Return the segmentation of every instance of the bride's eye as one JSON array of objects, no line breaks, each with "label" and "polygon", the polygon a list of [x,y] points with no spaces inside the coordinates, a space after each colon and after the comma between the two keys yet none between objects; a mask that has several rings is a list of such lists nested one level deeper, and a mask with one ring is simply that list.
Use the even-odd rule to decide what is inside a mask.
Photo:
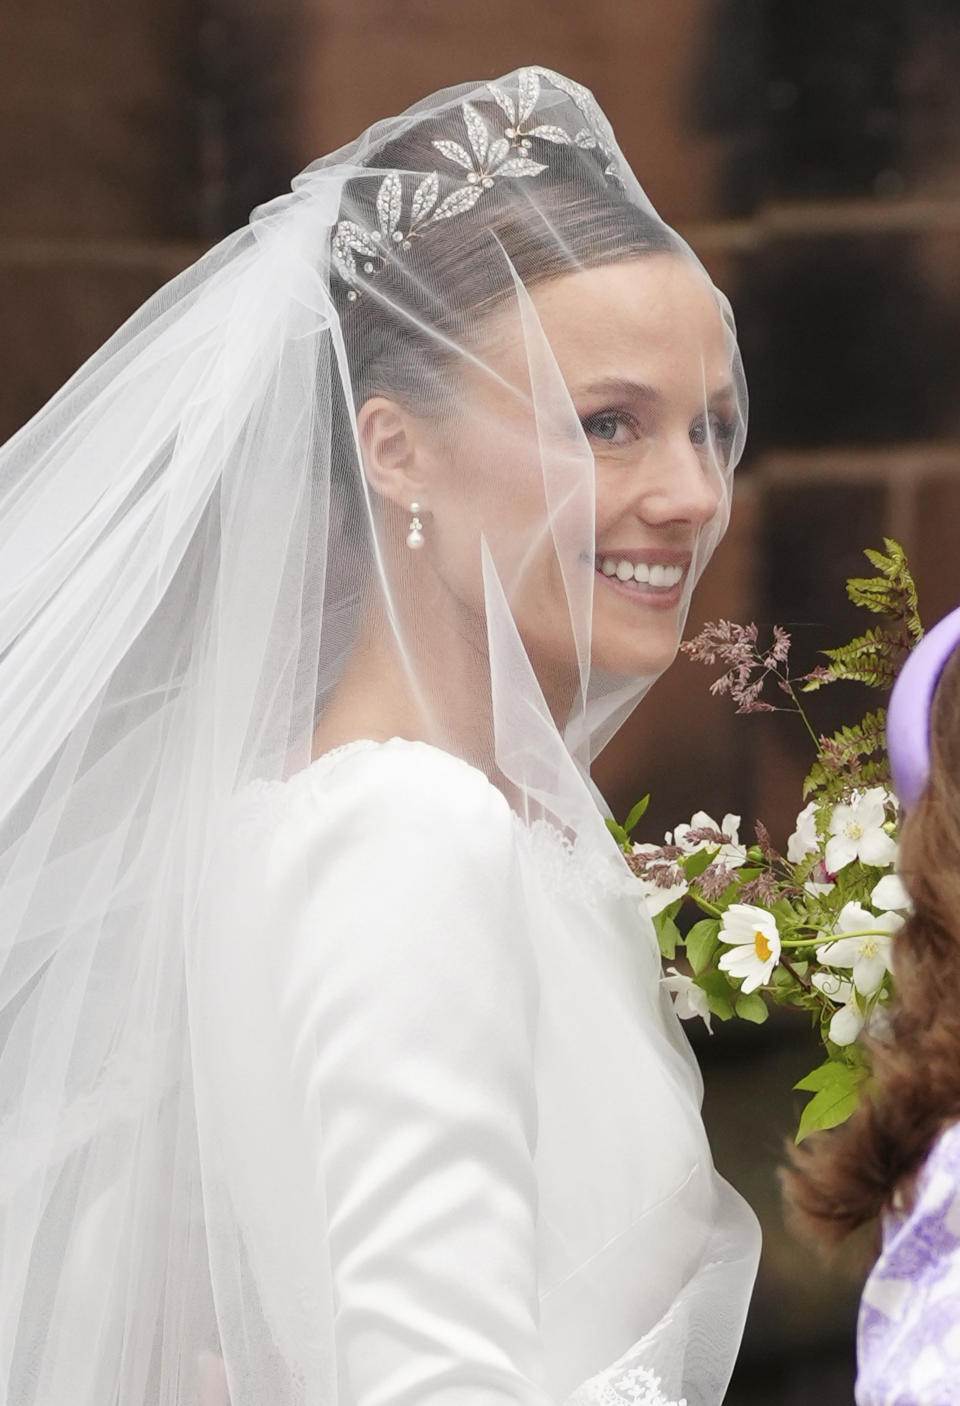
[{"label": "bride's eye", "polygon": [[712,410],[707,417],[699,416],[690,427],[689,436],[691,443],[698,448],[709,444],[715,447],[721,459],[725,461],[729,456],[735,432],[734,421],[726,418]]},{"label": "bride's eye", "polygon": [[581,422],[585,432],[594,438],[613,445],[622,445],[630,442],[638,437],[638,428],[633,417],[620,410],[601,411],[584,418]]}]

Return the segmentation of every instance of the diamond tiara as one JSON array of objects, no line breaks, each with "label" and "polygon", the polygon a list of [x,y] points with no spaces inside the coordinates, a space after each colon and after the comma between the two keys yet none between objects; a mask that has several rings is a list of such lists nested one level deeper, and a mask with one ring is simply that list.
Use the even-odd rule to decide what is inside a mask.
[{"label": "diamond tiara", "polygon": [[[378,228],[370,229],[351,219],[340,220],[333,231],[331,252],[334,267],[348,287],[347,299],[357,301],[361,276],[377,274],[389,250],[404,252],[429,225],[466,213],[475,206],[485,192],[504,179],[538,177],[549,165],[530,156],[536,142],[598,150],[605,162],[604,176],[620,185],[619,161],[612,147],[605,117],[588,89],[547,68],[531,67],[518,71],[518,90],[515,98],[494,82],[486,85],[490,103],[495,103],[507,120],[502,133],[492,129],[478,107],[468,101],[461,104],[468,146],[452,139],[436,139],[431,143],[454,168],[462,183],[440,200],[440,170],[429,171],[418,181],[405,220],[402,171],[388,171],[378,189],[375,204]],[[536,111],[543,78],[571,99],[586,123],[573,133],[560,126],[539,122]]]}]

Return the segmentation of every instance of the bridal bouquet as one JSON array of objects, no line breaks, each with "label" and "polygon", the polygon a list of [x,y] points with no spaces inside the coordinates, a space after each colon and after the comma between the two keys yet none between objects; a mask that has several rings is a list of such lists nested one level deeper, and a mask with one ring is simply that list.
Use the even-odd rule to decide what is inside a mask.
[{"label": "bridal bouquet", "polygon": [[713,1019],[764,1022],[772,1004],[803,1010],[821,1036],[825,1059],[795,1086],[814,1095],[803,1109],[796,1139],[843,1122],[853,1112],[870,1076],[869,1057],[857,1040],[862,1030],[881,1038],[892,991],[891,938],[908,914],[909,900],[895,872],[899,815],[889,784],[882,708],[829,737],[816,735],[803,706],[803,695],[843,679],[889,690],[906,653],[922,636],[915,587],[901,546],[885,538],[885,552],[865,552],[878,575],[847,581],[852,602],[886,619],[845,646],[823,652],[828,663],[795,678],[790,671],[791,636],[775,625],[769,642],[761,646],[757,625],[716,621],[681,648],[695,661],[724,668],[710,692],[729,695],[740,713],[792,711],[810,735],[814,759],[803,788],[803,805],[783,855],[758,821],[753,845],[740,840],[740,817],[728,814],[718,823],[701,811],[666,835],[664,844],[634,843],[632,836],[647,807],[649,796],[635,806],[622,826],[608,821],[641,885],[666,964],[664,979],[682,1019],[700,1015],[710,1029]]}]

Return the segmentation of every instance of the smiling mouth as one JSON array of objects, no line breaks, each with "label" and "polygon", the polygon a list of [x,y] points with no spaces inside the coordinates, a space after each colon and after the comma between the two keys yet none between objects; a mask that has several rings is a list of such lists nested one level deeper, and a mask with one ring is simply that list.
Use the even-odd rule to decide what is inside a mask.
[{"label": "smiling mouth", "polygon": [[688,563],[681,561],[667,562],[650,560],[637,555],[628,557],[617,554],[597,554],[595,561],[595,570],[610,581],[628,589],[642,590],[646,594],[658,593],[667,595],[676,590],[685,576]]}]

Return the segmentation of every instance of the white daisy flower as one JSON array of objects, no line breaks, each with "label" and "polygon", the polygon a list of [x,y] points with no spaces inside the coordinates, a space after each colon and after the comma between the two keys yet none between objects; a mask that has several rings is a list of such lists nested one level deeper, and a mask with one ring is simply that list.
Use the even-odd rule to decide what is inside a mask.
[{"label": "white daisy flower", "polygon": [[781,952],[781,940],[774,915],[766,910],[749,904],[733,904],[724,913],[719,935],[721,941],[729,945],[731,950],[721,956],[718,966],[730,976],[742,980],[741,990],[748,995],[765,984],[779,960]]}]

